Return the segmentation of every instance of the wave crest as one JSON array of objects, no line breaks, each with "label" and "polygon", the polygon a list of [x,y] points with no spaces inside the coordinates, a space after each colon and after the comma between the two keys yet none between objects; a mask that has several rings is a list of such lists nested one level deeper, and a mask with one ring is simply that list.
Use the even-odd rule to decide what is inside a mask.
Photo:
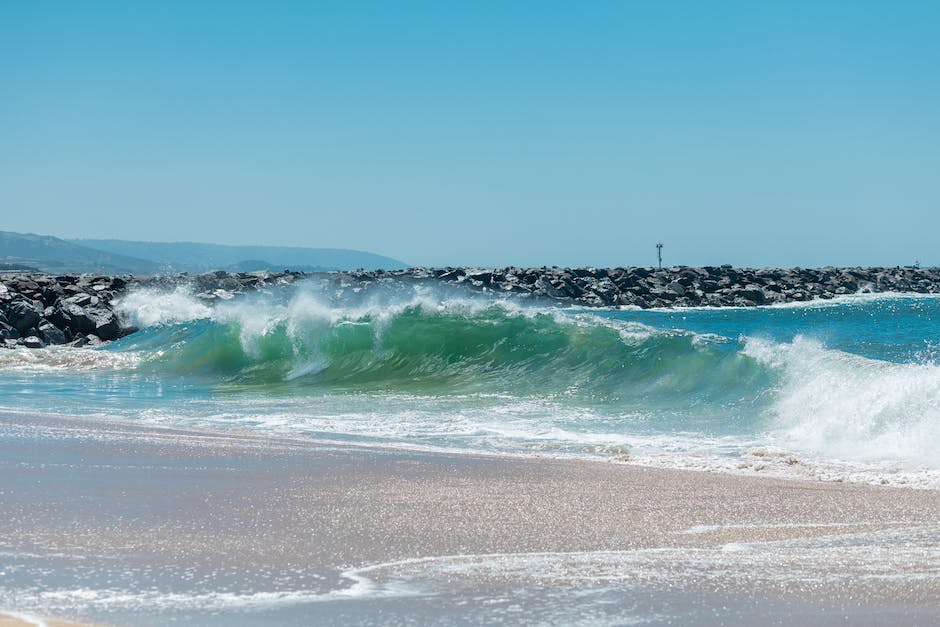
[{"label": "wave crest", "polygon": [[745,353],[782,373],[770,412],[775,439],[788,446],[804,450],[824,452],[834,458],[876,460],[907,459],[920,464],[937,465],[937,452],[940,448],[940,366],[932,363],[892,363],[825,348],[821,343],[799,335],[790,344],[779,344],[753,339],[747,342]]},{"label": "wave crest", "polygon": [[[739,354],[737,342],[602,318],[595,315],[523,307],[509,303],[460,299],[437,300],[421,296],[395,303],[340,306],[302,291],[283,303],[262,295],[238,303],[221,303],[206,317],[151,327],[114,345],[119,350],[150,351],[149,368],[221,377],[230,383],[299,386],[360,391],[380,389],[424,393],[506,392],[545,395],[589,396],[600,402],[664,396],[714,399],[743,392],[742,387],[767,374],[753,359]],[[187,310],[202,315],[202,309],[190,306]],[[162,317],[163,322],[173,322],[175,315]]]}]

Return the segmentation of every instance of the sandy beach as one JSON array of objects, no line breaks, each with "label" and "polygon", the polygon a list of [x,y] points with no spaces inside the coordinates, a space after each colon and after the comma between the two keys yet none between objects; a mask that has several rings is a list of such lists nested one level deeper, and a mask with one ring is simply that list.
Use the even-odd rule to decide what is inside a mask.
[{"label": "sandy beach", "polygon": [[15,612],[0,612],[0,627],[27,627],[31,626],[36,627],[81,627],[83,624],[70,621],[44,618],[27,614],[22,614]]},{"label": "sandy beach", "polygon": [[[245,622],[382,622],[387,619],[462,621],[451,605],[507,588],[562,591],[597,586],[656,608],[665,601],[682,618],[703,618],[702,610],[721,598],[728,612],[708,615],[722,623],[805,615],[821,619],[916,623],[938,618],[938,554],[922,548],[936,537],[940,492],[806,481],[789,481],[638,467],[625,464],[477,456],[349,447],[227,433],[200,432],[34,416],[3,415],[0,461],[4,478],[1,504],[5,609],[104,623],[152,624],[165,612],[191,619],[207,608],[213,616]],[[569,622],[537,593],[528,605],[535,622]],[[119,600],[121,589],[146,592],[132,603]],[[51,594],[26,578],[42,571]],[[448,592],[434,593],[434,581],[447,576]]]}]

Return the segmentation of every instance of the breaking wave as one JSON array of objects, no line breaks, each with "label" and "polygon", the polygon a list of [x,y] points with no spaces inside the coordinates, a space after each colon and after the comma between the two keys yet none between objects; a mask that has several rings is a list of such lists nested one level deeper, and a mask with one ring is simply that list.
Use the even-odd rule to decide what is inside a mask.
[{"label": "breaking wave", "polygon": [[[811,475],[866,480],[866,468],[889,474],[919,468],[940,473],[940,370],[934,349],[918,350],[887,342],[883,359],[813,335],[819,316],[835,316],[839,328],[903,314],[903,303],[865,302],[813,310],[690,311],[679,314],[551,309],[522,303],[416,291],[344,302],[311,287],[208,304],[182,288],[171,292],[139,291],[119,302],[119,314],[142,330],[97,350],[59,348],[0,352],[0,392],[21,392],[30,385],[43,393],[16,397],[21,409],[25,398],[35,399],[37,411],[68,404],[87,414],[104,405],[107,411],[198,426],[247,426],[265,432],[477,451],[605,454],[639,463],[719,470],[770,470],[789,476]],[[929,323],[935,303],[920,300],[915,313]],[[868,330],[861,347],[883,340],[881,326]],[[823,459],[846,464],[823,471],[807,469]],[[787,329],[788,336],[761,333],[754,320],[773,330]],[[914,324],[904,332],[915,339],[930,331]],[[68,372],[83,378],[81,384],[67,380]]]},{"label": "breaking wave", "polygon": [[163,324],[154,325],[114,345],[113,350],[149,352],[144,366],[162,371],[217,378],[233,384],[354,391],[377,390],[432,394],[448,394],[474,392],[559,395],[590,399],[599,402],[684,395],[702,401],[744,394],[751,387],[765,384],[769,370],[758,361],[740,351],[739,342],[678,331],[663,331],[639,324],[608,320],[587,314],[575,314],[461,300],[441,302],[416,299],[400,304],[349,309],[328,306],[307,294],[282,305],[261,299],[219,307],[204,317],[181,322],[174,311]]}]

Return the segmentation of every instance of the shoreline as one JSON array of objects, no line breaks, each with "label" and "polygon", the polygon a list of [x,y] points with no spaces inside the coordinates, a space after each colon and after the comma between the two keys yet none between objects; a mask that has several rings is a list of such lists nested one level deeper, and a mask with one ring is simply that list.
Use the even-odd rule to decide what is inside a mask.
[{"label": "shoreline", "polygon": [[[250,435],[81,420],[0,415],[0,467],[8,478],[0,513],[10,523],[3,550],[7,556],[22,554],[21,564],[58,565],[62,576],[96,565],[82,580],[92,589],[98,576],[112,582],[123,567],[133,574],[120,585],[158,590],[138,603],[202,618],[198,605],[217,603],[213,611],[247,620],[276,616],[288,624],[312,617],[335,623],[390,606],[407,617],[417,602],[397,593],[403,579],[419,589],[432,588],[442,572],[461,572],[452,590],[433,596],[433,608],[466,598],[517,585],[564,595],[574,584],[557,573],[589,575],[653,604],[683,598],[736,600],[819,613],[833,604],[860,617],[873,607],[890,618],[940,615],[934,606],[940,575],[935,573],[937,555],[903,549],[912,542],[934,542],[940,491],[773,479],[572,460],[495,457],[316,444]],[[27,612],[96,621],[138,624],[140,609],[115,607],[106,595],[73,598],[64,593],[44,607],[24,607]],[[550,617],[561,610],[537,595],[527,602]],[[295,595],[267,605],[256,594],[277,590]],[[891,566],[895,580],[868,579],[868,573]],[[208,593],[221,588],[234,591],[231,603]],[[639,579],[623,579],[624,563],[640,571]],[[39,601],[43,595],[26,590],[18,598]],[[898,558],[874,549],[894,545]],[[523,569],[506,580],[508,564]],[[356,576],[366,592],[355,597]],[[834,567],[846,577],[828,577]],[[172,610],[173,597],[185,607]]]},{"label": "shoreline", "polygon": [[0,609],[0,627],[96,627],[89,623],[81,623],[65,620],[58,618],[52,618],[29,613],[23,613],[11,610]]},{"label": "shoreline", "polygon": [[[231,427],[200,427],[143,423],[125,418],[93,418],[62,414],[58,415],[0,409],[0,425],[5,418],[48,419],[78,431],[86,427],[108,433],[112,427],[117,432],[133,433],[157,441],[184,438],[193,445],[203,440],[207,446],[224,445],[230,442],[263,442],[265,448],[282,448],[289,451],[310,449],[372,452],[378,454],[425,455],[499,461],[569,462],[633,467],[646,469],[784,481],[854,485],[907,490],[940,491],[940,470],[922,467],[906,470],[890,466],[880,467],[842,460],[807,461],[790,452],[771,448],[757,448],[737,456],[694,454],[680,458],[686,463],[676,462],[674,454],[662,453],[647,455],[630,453],[602,455],[585,453],[554,454],[546,451],[534,452],[462,449],[402,442],[361,442],[329,438],[263,434],[254,430]],[[689,462],[692,458],[698,462],[693,466]]]}]

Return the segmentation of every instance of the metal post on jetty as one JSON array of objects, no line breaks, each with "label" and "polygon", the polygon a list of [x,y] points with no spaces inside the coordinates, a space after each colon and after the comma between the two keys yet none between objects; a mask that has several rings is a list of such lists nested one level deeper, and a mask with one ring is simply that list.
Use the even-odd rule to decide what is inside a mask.
[{"label": "metal post on jetty", "polygon": [[660,270],[662,267],[662,252],[663,244],[660,242],[656,244],[658,259],[658,266]]}]

